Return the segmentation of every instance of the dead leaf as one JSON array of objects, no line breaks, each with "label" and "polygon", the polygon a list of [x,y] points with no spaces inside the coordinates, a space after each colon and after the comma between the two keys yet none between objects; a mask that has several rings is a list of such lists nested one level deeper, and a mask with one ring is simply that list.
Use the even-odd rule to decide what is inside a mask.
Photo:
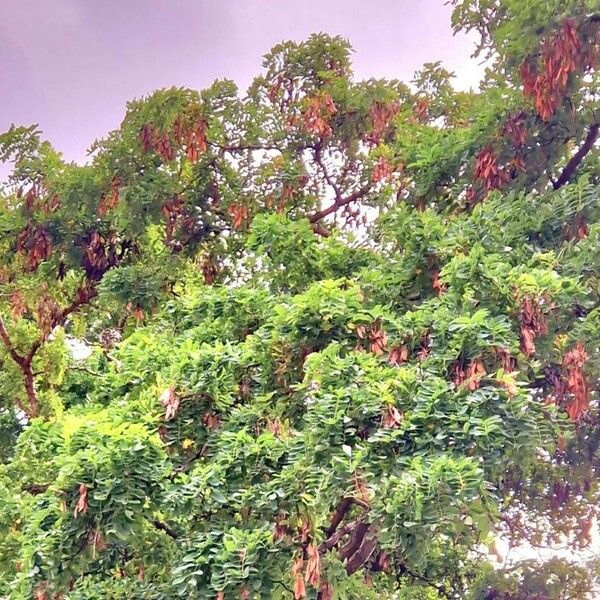
[{"label": "dead leaf", "polygon": [[86,513],[88,509],[88,503],[87,498],[88,494],[88,490],[85,484],[81,483],[79,487],[79,497],[74,510],[73,516],[76,518],[81,514]]},{"label": "dead leaf", "polygon": [[306,595],[306,591],[305,584],[302,572],[304,565],[304,561],[302,557],[298,556],[294,561],[292,567],[292,576],[294,580],[294,600],[302,600]]},{"label": "dead leaf", "polygon": [[402,423],[403,419],[403,415],[395,406],[391,404],[387,404],[382,416],[382,427],[389,428],[396,428]]},{"label": "dead leaf", "polygon": [[159,398],[160,402],[165,408],[165,420],[169,421],[176,417],[180,404],[180,400],[173,385],[163,391]]},{"label": "dead leaf", "polygon": [[306,552],[308,557],[306,569],[305,580],[311,585],[316,588],[319,584],[321,571],[320,566],[320,557],[318,547],[314,544],[309,544],[306,549]]},{"label": "dead leaf", "polygon": [[394,365],[398,365],[407,362],[409,354],[408,348],[405,344],[400,346],[396,346],[391,349],[388,358],[389,362]]}]

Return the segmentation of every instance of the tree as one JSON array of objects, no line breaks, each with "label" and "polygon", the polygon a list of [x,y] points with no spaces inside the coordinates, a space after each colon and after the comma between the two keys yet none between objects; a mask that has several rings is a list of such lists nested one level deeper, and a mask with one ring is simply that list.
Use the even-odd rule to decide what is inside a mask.
[{"label": "tree", "polygon": [[264,69],[243,98],[227,80],[202,91],[166,89],[129,104],[122,126],[92,147],[89,165],[66,164],[34,127],[14,127],[0,137],[0,153],[15,164],[0,203],[0,458],[0,595],[11,599],[176,598],[456,598],[585,597],[596,583],[594,573],[562,562],[541,566],[565,583],[559,594],[526,563],[509,581],[492,573],[485,546],[499,533],[534,545],[566,540],[574,549],[588,545],[598,505],[598,380],[600,240],[597,71],[600,8],[594,0],[455,0],[453,26],[480,33],[479,50],[491,63],[479,92],[457,92],[441,64],[425,65],[410,86],[395,81],[353,80],[347,41],[323,35],[278,45],[265,57]]}]

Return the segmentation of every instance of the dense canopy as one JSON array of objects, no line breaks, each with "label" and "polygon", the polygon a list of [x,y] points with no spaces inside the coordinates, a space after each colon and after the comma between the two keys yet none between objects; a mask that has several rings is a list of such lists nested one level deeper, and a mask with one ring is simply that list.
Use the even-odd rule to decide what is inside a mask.
[{"label": "dense canopy", "polygon": [[454,0],[453,28],[478,33],[477,55],[490,65],[479,91],[457,92],[442,64],[426,64],[412,82],[353,79],[348,41],[323,34],[274,47],[245,95],[231,81],[217,81],[207,90],[165,89],[129,103],[121,127],[93,145],[87,165],[66,164],[35,127],[13,127],[0,137],[0,157],[13,165],[0,199],[0,597],[14,600],[237,599],[577,599],[592,598],[599,566],[562,560],[494,566],[494,540],[500,535],[514,544],[588,547],[599,508],[600,218],[599,102],[600,4],[597,0]]}]

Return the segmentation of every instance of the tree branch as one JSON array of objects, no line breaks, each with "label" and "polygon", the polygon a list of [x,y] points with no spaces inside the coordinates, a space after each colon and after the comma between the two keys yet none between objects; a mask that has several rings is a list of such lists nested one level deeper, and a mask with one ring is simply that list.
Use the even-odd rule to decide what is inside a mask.
[{"label": "tree branch", "polygon": [[[80,286],[77,290],[75,299],[56,316],[52,321],[52,329],[58,325],[62,325],[70,314],[77,311],[82,305],[86,304],[98,294],[95,284],[87,286]],[[42,344],[46,340],[46,336],[40,336],[32,345],[27,355],[24,360],[30,364]]]},{"label": "tree branch", "polygon": [[0,317],[0,337],[10,356],[18,365],[22,365],[25,360],[25,357],[20,355],[15,349],[12,343],[8,334],[8,330],[1,314]]},{"label": "tree branch", "polygon": [[41,494],[47,491],[50,486],[49,484],[39,484],[33,483],[24,487],[22,491],[26,491],[32,495],[36,495]]},{"label": "tree branch", "polygon": [[425,577],[421,575],[410,570],[406,565],[402,564],[401,567],[401,574],[405,573],[412,578],[423,582],[437,590],[439,594],[440,594],[446,598],[450,599],[451,597],[442,585],[438,585]]},{"label": "tree branch", "polygon": [[88,303],[99,294],[95,282],[90,285],[86,286],[81,286],[76,293],[76,297],[71,304],[61,311],[59,318],[59,323],[63,323],[68,316],[79,309],[83,305]]},{"label": "tree branch", "polygon": [[25,357],[19,354],[15,349],[11,341],[4,320],[0,314],[0,338],[2,341],[12,359],[21,367],[25,361]]},{"label": "tree branch", "polygon": [[365,196],[370,191],[371,187],[370,185],[366,185],[361,188],[350,195],[346,197],[338,197],[335,202],[326,208],[314,213],[308,217],[311,224],[314,224],[323,218],[333,213],[342,207],[358,200]]},{"label": "tree branch", "polygon": [[100,373],[92,370],[82,365],[76,364],[72,364],[74,365],[69,365],[68,368],[77,371],[83,372],[96,377],[100,377],[103,375]]},{"label": "tree branch", "polygon": [[173,476],[177,476],[179,474],[187,472],[192,466],[194,462],[200,458],[206,457],[208,450],[208,445],[206,442],[199,451],[196,452],[191,456],[181,465],[173,470]]},{"label": "tree branch", "polygon": [[[6,325],[0,314],[0,338],[14,362],[19,366],[22,372],[24,385],[28,403],[27,410],[22,403],[17,402],[18,407],[26,413],[29,418],[34,418],[38,416],[40,411],[35,382],[35,374],[32,368],[33,359],[41,346],[47,339],[47,335],[42,335],[34,341],[26,355],[19,354],[12,344]],[[88,303],[98,293],[95,284],[82,286],[78,288],[75,299],[52,320],[52,329],[58,325],[63,324],[69,315],[76,311],[84,304]]]},{"label": "tree branch", "polygon": [[152,523],[156,529],[164,532],[173,539],[178,539],[178,535],[171,527],[164,523],[158,520],[153,520]]},{"label": "tree branch", "polygon": [[26,364],[22,365],[22,369],[24,378],[24,383],[29,406],[28,416],[32,418],[39,416],[39,405],[38,401],[34,375],[31,366],[31,362],[28,357]]},{"label": "tree branch", "polygon": [[600,123],[593,123],[590,127],[583,143],[579,149],[568,162],[558,179],[552,182],[553,189],[557,190],[569,182],[574,173],[581,162],[593,147],[600,133]]},{"label": "tree branch", "polygon": [[341,191],[339,187],[333,179],[327,169],[322,159],[322,148],[320,143],[314,147],[314,151],[315,161],[320,168],[326,181],[331,187],[334,190],[336,201],[340,200],[342,197]]},{"label": "tree branch", "polygon": [[225,145],[219,144],[215,142],[207,141],[207,145],[215,147],[223,151],[232,153],[250,151],[258,151],[262,150],[266,151],[273,150],[281,152],[282,150],[279,146],[271,145],[252,144],[242,145]]},{"label": "tree branch", "polygon": [[26,356],[23,356],[17,352],[13,345],[4,321],[0,315],[0,338],[14,362],[19,366],[23,374],[24,384],[29,406],[26,408],[21,402],[17,402],[17,405],[30,419],[39,415],[39,404],[37,398],[34,376],[31,366],[31,361],[36,348]]},{"label": "tree branch", "polygon": [[312,223],[311,226],[314,232],[323,237],[330,237],[331,233],[328,229],[317,223]]}]

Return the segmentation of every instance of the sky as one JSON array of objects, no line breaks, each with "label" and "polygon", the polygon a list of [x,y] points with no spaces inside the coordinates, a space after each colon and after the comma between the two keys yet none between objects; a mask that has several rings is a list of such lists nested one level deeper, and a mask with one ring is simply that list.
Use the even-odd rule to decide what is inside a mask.
[{"label": "sky", "polygon": [[459,87],[476,86],[482,69],[470,56],[474,41],[463,35],[453,36],[450,25],[451,8],[442,0],[0,0],[0,131],[4,131],[13,123],[24,125],[38,123],[45,136],[69,160],[84,161],[90,144],[120,125],[127,100],[173,85],[202,89],[217,79],[231,78],[244,90],[261,68],[262,55],[276,43],[289,39],[300,41],[315,31],[339,34],[349,39],[355,50],[353,58],[356,78],[387,77],[409,81],[422,63],[441,60],[448,69],[456,73]]}]

